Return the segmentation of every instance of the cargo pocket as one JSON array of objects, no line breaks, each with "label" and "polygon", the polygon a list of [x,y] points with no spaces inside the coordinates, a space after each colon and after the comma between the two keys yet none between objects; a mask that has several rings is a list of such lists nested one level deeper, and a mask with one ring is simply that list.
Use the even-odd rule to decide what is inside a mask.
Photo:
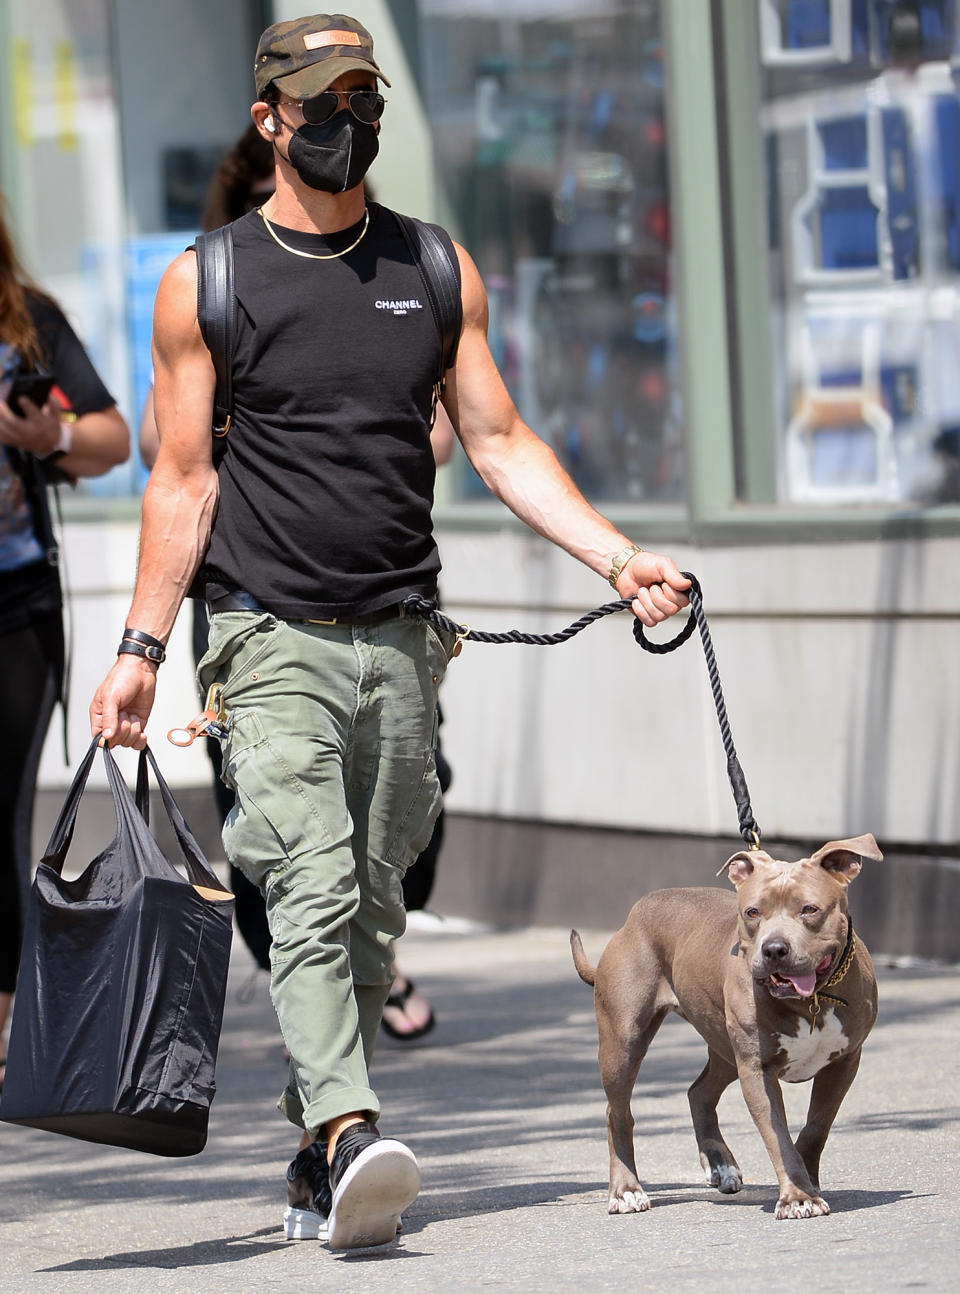
[{"label": "cargo pocket", "polygon": [[196,676],[202,698],[213,683],[224,683],[224,700],[240,684],[271,649],[284,626],[269,612],[238,611],[217,613],[210,619],[208,649],[198,663]]},{"label": "cargo pocket", "polygon": [[350,889],[353,866],[349,845],[352,827],[336,768],[325,777],[315,743],[308,734],[284,734],[276,741],[267,736],[264,717],[251,710],[238,710],[233,716],[224,748],[224,781],[235,790],[236,802],[223,828],[223,843],[228,857],[266,896],[268,922],[274,943],[272,958],[276,966],[286,958],[291,928],[309,923],[325,888],[334,892],[334,902],[343,902],[343,894]]},{"label": "cargo pocket", "polygon": [[[418,776],[413,782],[411,797],[393,832],[384,857],[386,862],[404,872],[426,847],[430,840],[434,824],[441,805],[442,797],[436,770],[435,751],[438,736],[439,714],[434,702],[429,738],[424,747],[422,760],[417,770]],[[433,668],[443,668],[435,662]]]},{"label": "cargo pocket", "polygon": [[[224,766],[229,782],[241,798],[241,808],[253,807],[275,835],[272,856],[293,861],[304,854],[327,850],[338,841],[349,839],[350,827],[345,805],[338,804],[339,796],[331,796],[329,804],[319,805],[314,788],[305,784],[296,770],[306,768],[315,769],[315,749],[308,735],[284,734],[282,747],[267,738],[259,715],[253,711],[238,711],[233,717],[224,753]],[[234,823],[229,826],[232,842],[240,828]],[[337,783],[331,778],[326,779],[332,787]]]}]

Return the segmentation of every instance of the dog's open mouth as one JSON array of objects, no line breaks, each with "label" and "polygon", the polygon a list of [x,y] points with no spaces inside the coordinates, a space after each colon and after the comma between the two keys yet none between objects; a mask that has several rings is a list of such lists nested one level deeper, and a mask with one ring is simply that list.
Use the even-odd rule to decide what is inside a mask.
[{"label": "dog's open mouth", "polygon": [[775,973],[760,980],[767,988],[771,995],[778,998],[797,996],[801,998],[810,998],[815,991],[819,977],[827,971],[832,963],[832,956],[826,956],[813,972],[792,975]]}]

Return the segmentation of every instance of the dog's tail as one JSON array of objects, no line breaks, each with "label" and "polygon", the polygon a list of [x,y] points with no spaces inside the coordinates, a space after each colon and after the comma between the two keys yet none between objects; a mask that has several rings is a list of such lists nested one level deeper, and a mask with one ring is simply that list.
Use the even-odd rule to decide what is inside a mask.
[{"label": "dog's tail", "polygon": [[575,966],[580,978],[588,985],[595,986],[595,968],[587,960],[579,933],[575,930],[571,930],[570,939],[571,949]]}]

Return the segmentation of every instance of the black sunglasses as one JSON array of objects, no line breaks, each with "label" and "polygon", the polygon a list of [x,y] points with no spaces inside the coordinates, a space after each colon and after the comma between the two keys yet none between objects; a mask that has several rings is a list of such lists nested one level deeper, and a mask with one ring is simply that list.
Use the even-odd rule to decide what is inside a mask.
[{"label": "black sunglasses", "polygon": [[373,124],[381,118],[386,102],[383,96],[375,89],[361,89],[353,91],[340,93],[330,90],[313,97],[299,101],[299,106],[307,124],[320,125],[330,120],[339,108],[341,97],[345,97],[349,109],[356,119],[365,124]]}]

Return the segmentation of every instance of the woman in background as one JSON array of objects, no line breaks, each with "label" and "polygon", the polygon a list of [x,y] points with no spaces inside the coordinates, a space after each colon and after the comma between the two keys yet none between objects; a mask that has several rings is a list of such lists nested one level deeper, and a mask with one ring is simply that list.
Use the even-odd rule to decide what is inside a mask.
[{"label": "woman in background", "polygon": [[[0,197],[0,713],[3,717],[3,740],[0,744],[0,1088],[3,1080],[6,1056],[2,1041],[15,989],[30,868],[30,839],[38,762],[55,703],[64,700],[64,643],[61,587],[46,485],[101,474],[126,460],[129,452],[129,430],[58,304],[31,283],[18,262]],[[53,393],[38,404],[25,397],[6,403],[14,378],[39,372],[53,376]]]}]

